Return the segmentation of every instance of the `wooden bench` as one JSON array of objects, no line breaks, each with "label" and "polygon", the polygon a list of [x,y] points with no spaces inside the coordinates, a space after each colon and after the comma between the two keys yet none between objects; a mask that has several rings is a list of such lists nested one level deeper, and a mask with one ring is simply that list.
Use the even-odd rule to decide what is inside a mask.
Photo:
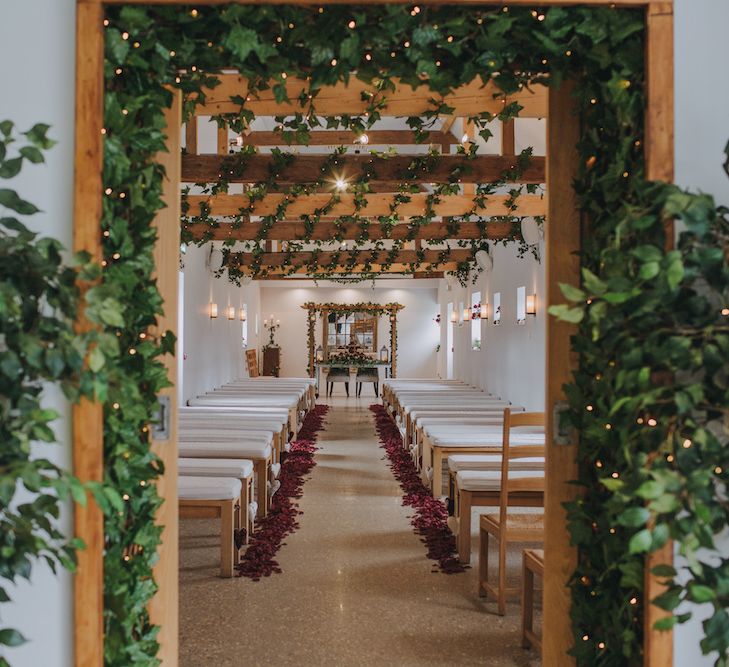
[{"label": "wooden bench", "polygon": [[534,595],[535,591],[534,582],[535,575],[543,577],[544,571],[544,551],[540,549],[525,549],[523,553],[522,600],[522,647],[527,648],[533,648],[541,653],[541,638],[533,631],[534,609]]},{"label": "wooden bench", "polygon": [[178,478],[179,514],[180,518],[219,518],[221,523],[220,546],[220,577],[229,578],[233,576],[235,567],[239,562],[239,552],[235,545],[235,531],[242,527],[240,502],[241,490],[241,483],[239,479],[184,476]]}]

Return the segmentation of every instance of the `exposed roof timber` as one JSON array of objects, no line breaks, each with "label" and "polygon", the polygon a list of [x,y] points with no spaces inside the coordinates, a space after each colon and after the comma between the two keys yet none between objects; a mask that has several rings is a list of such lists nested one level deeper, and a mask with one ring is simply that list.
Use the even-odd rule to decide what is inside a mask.
[{"label": "exposed roof timber", "polygon": [[[307,155],[298,155],[290,165],[281,168],[279,173],[274,174],[277,184],[284,185],[315,183],[323,175],[333,181],[337,178],[355,180],[372,174],[372,180],[382,182],[451,183],[455,169],[461,168],[459,182],[488,183],[502,180],[505,172],[514,168],[516,159],[509,156],[483,155],[469,159],[459,155],[441,155],[429,171],[423,168],[416,173],[410,173],[410,169],[417,157],[400,155],[384,158],[368,155],[353,155],[341,156],[334,167],[330,166],[331,156]],[[182,154],[182,182],[203,183],[217,182],[220,178],[224,157],[214,155],[194,155]],[[273,157],[266,155],[254,155],[247,158],[238,173],[230,172],[224,175],[229,182],[248,183],[268,181],[276,167]],[[521,177],[512,181],[518,183],[545,183],[545,157],[533,157]]]},{"label": "exposed roof timber", "polygon": [[[261,255],[246,252],[232,253],[228,258],[228,265],[233,266],[244,272],[252,272],[251,266],[258,265],[258,271],[266,270],[270,273],[287,273],[293,269],[298,273],[351,273],[410,272],[412,265],[416,265],[416,270],[421,271],[437,270],[442,271],[454,271],[460,262],[472,260],[473,254],[470,249],[449,249],[445,262],[437,263],[441,254],[441,250],[425,250],[420,259],[416,250],[399,250],[389,266],[386,266],[390,251],[360,250],[355,253],[358,263],[350,267],[347,263],[354,254],[348,250],[319,252],[307,251],[299,251],[291,255],[284,253],[265,253]],[[312,266],[312,260],[317,257],[317,268]],[[289,266],[284,265],[288,260]]]},{"label": "exposed roof timber", "polygon": [[[417,271],[413,273],[409,271],[400,273],[387,272],[385,275],[390,279],[396,278],[409,279],[440,279],[445,277],[445,271],[440,270],[438,271]],[[265,276],[256,276],[255,280],[266,281],[272,281],[301,280],[303,274],[299,274],[290,277],[282,274],[269,274]],[[351,276],[352,278],[365,277],[369,278],[369,273],[360,273],[348,272],[347,277]],[[325,281],[328,278],[318,278]],[[307,279],[304,275],[302,279]],[[450,268],[447,270],[455,270]]]},{"label": "exposed roof timber", "polygon": [[[309,233],[305,223],[297,221],[277,221],[265,234],[266,238],[281,241],[297,241],[307,239],[315,241],[322,241],[338,239],[355,240],[362,234],[362,226],[355,224],[337,225],[331,222],[318,222]],[[478,239],[501,240],[509,238],[514,231],[514,224],[509,222],[495,221],[487,223],[485,232],[477,223],[461,223],[456,233],[449,232],[449,226],[443,222],[436,222],[417,226],[414,240],[441,239]],[[260,238],[263,224],[254,222],[247,222],[236,228],[230,223],[221,223],[219,227],[211,229],[207,224],[194,224],[185,226],[185,230],[196,240],[233,241],[254,241]],[[384,232],[380,224],[374,220],[367,230],[368,240],[408,240],[411,229],[410,225],[404,224],[395,225],[388,233]]]},{"label": "exposed roof timber", "polygon": [[[290,145],[325,146],[343,146],[359,144],[357,135],[350,131],[314,131],[309,134],[307,141],[299,142],[294,139]],[[366,133],[369,145],[405,146],[416,145],[413,136],[413,132],[409,130],[371,130]],[[273,131],[252,131],[249,135],[242,135],[242,144],[254,146],[286,146],[281,133]],[[458,142],[452,134],[439,131],[431,131],[428,140],[423,145],[435,144],[440,145]]]},{"label": "exposed roof timber", "polygon": [[[404,218],[424,215],[429,195],[422,193],[411,194],[408,201],[394,207],[396,194],[368,194],[363,196],[364,206],[357,210],[354,196],[350,194],[338,194],[338,201],[329,208],[333,195],[327,192],[296,197],[286,208],[286,217],[293,218],[308,215],[315,215],[317,210],[323,211],[325,215],[335,217],[351,215],[374,217],[391,215],[393,209],[399,217]],[[547,196],[523,194],[517,198],[513,209],[508,206],[512,198],[507,195],[491,195],[486,198],[484,206],[477,211],[483,217],[511,216],[530,217],[547,215]],[[215,196],[189,195],[190,214],[196,214],[201,204],[208,204],[212,216],[234,216],[239,214],[241,208],[251,205],[246,195],[219,194]],[[432,206],[435,216],[459,216],[468,214],[474,208],[474,197],[463,195],[442,195]],[[261,216],[274,215],[288,194],[268,194],[262,200],[252,203],[251,215]]]},{"label": "exposed roof timber", "polygon": [[[519,115],[523,118],[544,118],[547,113],[547,87],[537,85],[531,90],[524,89],[518,93],[504,97],[500,90],[491,82],[485,85],[478,79],[455,90],[442,98],[446,105],[454,108],[453,114],[460,116],[473,116],[484,112],[499,113],[508,103],[517,102],[523,107]],[[362,115],[368,107],[362,96],[374,91],[375,87],[353,78],[347,84],[341,83],[321,88],[313,101],[317,116]],[[231,97],[239,96],[245,99],[248,94],[248,80],[236,74],[219,74],[220,84],[214,88],[204,90],[206,101],[195,109],[196,115],[214,115],[240,112],[240,105],[231,101]],[[381,110],[382,115],[393,116],[418,116],[433,109],[431,99],[441,99],[425,85],[415,89],[408,84],[399,84],[395,79],[396,91],[386,91],[387,106]],[[253,111],[256,116],[290,115],[299,112],[307,114],[308,104],[302,107],[298,100],[299,95],[308,91],[308,81],[287,79],[286,86],[290,102],[277,103],[271,88],[259,92],[246,101],[245,108]]]}]

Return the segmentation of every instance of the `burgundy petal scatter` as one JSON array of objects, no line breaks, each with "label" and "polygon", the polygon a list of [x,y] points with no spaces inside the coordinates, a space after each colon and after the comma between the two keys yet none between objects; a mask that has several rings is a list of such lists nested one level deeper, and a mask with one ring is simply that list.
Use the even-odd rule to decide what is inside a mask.
[{"label": "burgundy petal scatter", "polygon": [[257,581],[274,573],[281,573],[281,568],[275,557],[286,537],[299,528],[298,517],[302,512],[298,508],[297,498],[301,498],[306,477],[316,464],[314,458],[317,434],[324,426],[324,418],[330,406],[317,405],[306,417],[296,440],[291,442],[290,451],[282,462],[279,478],[281,485],[273,497],[271,507],[267,516],[256,523],[256,529],[251,536],[251,543],[238,566],[238,575]]},{"label": "burgundy petal scatter", "polygon": [[403,447],[402,438],[398,429],[383,405],[375,404],[369,407],[374,415],[375,425],[380,441],[380,445],[385,451],[391,471],[399,483],[404,494],[402,504],[413,508],[416,514],[410,519],[416,534],[422,536],[422,542],[427,546],[427,558],[437,561],[439,568],[433,571],[454,574],[463,572],[467,569],[458,561],[455,537],[447,524],[448,514],[446,505],[439,499],[434,498],[422,482],[419,474],[409,454]]}]

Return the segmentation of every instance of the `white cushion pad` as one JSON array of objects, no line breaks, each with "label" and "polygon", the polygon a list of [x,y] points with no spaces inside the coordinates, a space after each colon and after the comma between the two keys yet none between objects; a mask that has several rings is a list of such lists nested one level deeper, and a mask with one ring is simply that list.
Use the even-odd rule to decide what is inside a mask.
[{"label": "white cushion pad", "polygon": [[209,442],[194,441],[192,442],[179,442],[179,456],[195,458],[227,458],[266,459],[271,456],[271,445],[248,443],[240,441]]},{"label": "white cushion pad", "polygon": [[[464,454],[452,455],[448,457],[448,466],[450,471],[457,472],[464,470],[476,470],[501,471],[502,457],[497,454],[474,455]],[[544,470],[545,460],[541,457],[531,457],[520,459],[514,459],[509,462],[509,470]]]},{"label": "white cushion pad", "polygon": [[180,442],[210,441],[223,442],[228,442],[235,441],[248,444],[254,444],[271,445],[273,438],[272,431],[247,431],[243,430],[231,431],[212,429],[200,429],[188,430],[183,427],[179,429],[178,438]]},{"label": "white cushion pad", "polygon": [[208,477],[180,476],[178,479],[178,495],[180,500],[236,500],[240,498],[242,486],[239,479],[220,477]]},{"label": "white cushion pad", "polygon": [[[499,471],[481,471],[465,470],[457,473],[456,478],[456,482],[458,489],[469,491],[499,491],[501,484],[501,475]],[[545,476],[543,471],[510,471],[509,475],[509,479],[519,479],[541,477]]]},{"label": "white cushion pad", "polygon": [[253,475],[253,461],[246,459],[230,459],[214,458],[210,459],[198,458],[180,458],[178,461],[178,471],[180,475],[191,476],[214,477],[231,477],[239,479],[246,479]]}]

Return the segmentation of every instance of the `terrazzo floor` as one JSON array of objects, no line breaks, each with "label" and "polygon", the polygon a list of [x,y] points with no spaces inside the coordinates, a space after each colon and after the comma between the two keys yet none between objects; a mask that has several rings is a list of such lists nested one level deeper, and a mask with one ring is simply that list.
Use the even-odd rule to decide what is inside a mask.
[{"label": "terrazzo floor", "polygon": [[[519,604],[510,604],[505,618],[497,616],[494,603],[486,603],[476,596],[476,569],[455,575],[433,574],[423,546],[409,525],[410,508],[402,507],[400,490],[387,467],[377,441],[368,405],[374,401],[371,394],[358,399],[338,396],[329,399],[328,424],[320,436],[315,469],[305,485],[299,531],[289,537],[277,558],[284,572],[256,582],[243,578],[223,580],[218,577],[218,524],[211,520],[182,520],[180,530],[180,664],[186,667],[269,665],[283,667],[385,665],[390,666],[471,665],[535,667],[540,664],[535,652],[520,648]],[[519,560],[516,554],[509,567],[516,574]]]}]

